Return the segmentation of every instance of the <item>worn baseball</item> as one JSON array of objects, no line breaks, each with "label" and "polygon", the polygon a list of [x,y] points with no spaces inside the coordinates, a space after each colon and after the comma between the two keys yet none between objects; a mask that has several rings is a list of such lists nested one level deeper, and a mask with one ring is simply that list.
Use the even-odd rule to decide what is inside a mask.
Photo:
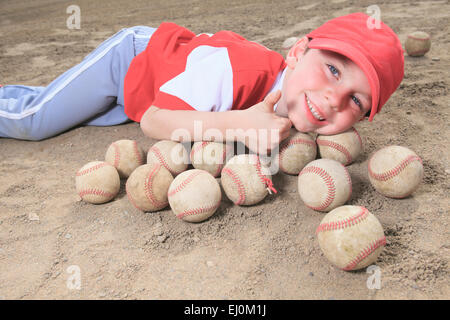
[{"label": "worn baseball", "polygon": [[206,171],[198,169],[192,169],[181,173],[174,179],[169,188],[168,193],[168,199],[171,209],[178,218],[188,222],[200,222],[207,219],[214,214],[220,205],[221,201],[221,190],[219,184],[213,176]]},{"label": "worn baseball", "polygon": [[394,145],[382,148],[374,153],[369,159],[368,166],[369,179],[374,188],[383,195],[392,198],[404,198],[408,196],[416,190],[423,178],[423,168],[422,159],[415,153],[406,147]]},{"label": "worn baseball", "polygon": [[347,202],[351,196],[352,190],[352,183],[350,175],[345,166],[336,160],[328,159],[319,159],[311,162],[305,166],[299,174],[298,179],[298,192],[305,205],[314,210],[319,211],[327,212]]},{"label": "worn baseball", "polygon": [[416,57],[425,55],[430,49],[431,45],[430,35],[426,33],[421,31],[417,31],[408,35],[405,43],[405,47],[406,51],[410,57],[411,56]]},{"label": "worn baseball", "polygon": [[187,169],[189,162],[189,155],[186,150],[184,146],[180,143],[174,141],[166,140],[162,140],[157,142],[148,150],[147,157],[147,163],[159,163],[165,167],[174,177]]},{"label": "worn baseball", "polygon": [[333,264],[339,268],[348,271],[361,269],[375,263],[378,257],[386,244],[386,238],[382,226],[377,218],[365,208],[360,206],[355,206],[347,205],[336,208],[325,215],[317,229],[316,233],[320,247],[326,258]]},{"label": "worn baseball", "polygon": [[173,180],[172,174],[159,163],[154,163],[150,164],[147,164],[140,166],[133,171],[126,182],[126,191],[129,201],[139,210],[146,212],[158,211],[164,208],[168,205],[168,199],[167,194],[169,187]]},{"label": "worn baseball", "polygon": [[362,150],[362,140],[359,134],[356,129],[352,127],[348,130],[342,133],[334,135],[317,135],[316,141],[319,150],[319,154],[321,158],[332,159],[338,161],[344,165],[348,165],[355,161],[356,158],[358,157]]},{"label": "worn baseball", "polygon": [[140,148],[135,140],[128,140],[124,139],[113,142],[107,149],[105,157],[105,161],[109,163],[114,166],[117,170],[119,174],[120,178],[126,178],[140,165],[144,164],[145,156],[144,151]]},{"label": "worn baseball", "polygon": [[82,199],[82,200],[90,203],[97,204],[108,202],[116,196],[120,188],[120,177],[115,167],[108,163],[103,161],[94,161],[86,164],[76,173],[76,188],[77,192]]},{"label": "worn baseball", "polygon": [[285,57],[286,57],[288,53],[291,48],[299,39],[300,38],[294,37],[288,37],[282,44],[282,52],[284,56]]},{"label": "worn baseball", "polygon": [[270,193],[277,192],[273,186],[269,168],[262,164],[258,155],[254,154],[241,154],[233,157],[229,160],[222,170],[221,175],[221,183],[225,193],[232,202],[238,205],[253,205],[261,201]]},{"label": "worn baseball", "polygon": [[233,152],[233,146],[229,144],[207,141],[198,141],[193,144],[190,154],[190,159],[192,164],[194,168],[207,171],[215,177],[219,176],[223,167],[227,160],[232,156]]},{"label": "worn baseball", "polygon": [[303,169],[306,164],[312,161],[316,158],[317,150],[316,142],[314,140],[310,135],[300,132],[296,132],[288,138],[282,141],[280,145],[279,152],[275,158],[278,163],[280,169],[285,173],[293,175],[298,175],[301,170]]}]

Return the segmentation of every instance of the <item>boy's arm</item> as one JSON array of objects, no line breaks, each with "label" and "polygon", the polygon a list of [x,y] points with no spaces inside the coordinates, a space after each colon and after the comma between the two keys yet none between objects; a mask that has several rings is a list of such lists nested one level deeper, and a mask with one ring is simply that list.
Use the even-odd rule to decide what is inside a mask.
[{"label": "boy's arm", "polygon": [[191,141],[210,140],[233,141],[239,141],[244,143],[252,150],[259,153],[269,152],[283,140],[289,136],[289,130],[292,124],[289,119],[277,116],[273,111],[273,107],[280,97],[280,91],[268,95],[263,102],[257,104],[246,110],[234,110],[222,112],[213,112],[178,110],[170,110],[162,109],[152,106],[145,112],[141,120],[140,126],[145,135],[158,140]]}]

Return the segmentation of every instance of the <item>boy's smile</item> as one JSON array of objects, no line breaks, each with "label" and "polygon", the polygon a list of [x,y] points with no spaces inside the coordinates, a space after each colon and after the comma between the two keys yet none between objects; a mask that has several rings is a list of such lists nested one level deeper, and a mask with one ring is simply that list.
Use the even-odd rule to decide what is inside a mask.
[{"label": "boy's smile", "polygon": [[288,69],[282,87],[282,97],[278,103],[277,112],[286,114],[299,132],[315,132],[321,134],[336,134],[347,130],[363,117],[371,107],[370,85],[364,73],[354,62],[347,58],[331,51],[315,49],[307,49],[308,38],[303,38],[290,51],[286,60]]}]

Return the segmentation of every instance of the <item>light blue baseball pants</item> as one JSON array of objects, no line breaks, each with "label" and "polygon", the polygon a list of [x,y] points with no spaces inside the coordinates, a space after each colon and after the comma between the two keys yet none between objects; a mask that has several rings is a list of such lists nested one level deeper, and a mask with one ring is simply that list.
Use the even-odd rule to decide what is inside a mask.
[{"label": "light blue baseball pants", "polygon": [[142,26],[123,29],[102,43],[92,52],[85,57],[82,62],[68,70],[57,78],[46,87],[40,87],[16,85],[6,85],[0,88],[0,137],[14,138],[28,140],[40,140],[48,138],[81,124],[85,125],[104,126],[115,125],[130,121],[124,112],[124,79],[129,66],[133,58],[145,49],[151,36],[156,29]]}]

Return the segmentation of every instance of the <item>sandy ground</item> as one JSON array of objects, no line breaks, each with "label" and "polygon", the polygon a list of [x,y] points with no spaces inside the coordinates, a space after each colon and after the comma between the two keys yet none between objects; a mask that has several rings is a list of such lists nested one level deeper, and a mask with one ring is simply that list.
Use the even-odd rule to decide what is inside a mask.
[{"label": "sandy ground", "polygon": [[[431,51],[423,58],[406,58],[405,80],[373,123],[358,123],[357,128],[364,139],[364,152],[349,168],[353,181],[353,194],[348,204],[364,205],[382,222],[388,243],[376,264],[380,269],[381,289],[368,289],[366,282],[370,275],[366,271],[344,272],[332,266],[322,254],[314,233],[324,214],[306,208],[297,194],[297,177],[278,173],[273,180],[279,193],[252,207],[235,206],[225,198],[215,215],[204,223],[190,224],[177,219],[169,209],[149,214],[141,213],[128,202],[122,181],[121,191],[114,201],[103,205],[92,205],[80,201],[75,191],[75,172],[88,161],[103,160],[108,144],[120,138],[136,139],[145,150],[155,142],[144,137],[137,123],[111,127],[79,127],[48,140],[35,142],[0,139],[0,299],[338,299],[450,299],[449,280],[448,176],[450,172],[448,141],[450,53],[449,1],[397,1],[378,1],[382,19],[394,29],[404,41],[408,33],[417,29],[429,32],[433,40]],[[200,33],[230,29],[280,52],[284,38],[304,34],[330,18],[357,11],[364,12],[374,1],[268,1],[171,0],[157,1],[124,1],[76,1],[81,9],[81,30],[68,30],[66,9],[73,1],[41,0],[37,1],[1,0],[0,5],[0,83],[45,86],[57,76],[78,62],[105,39],[122,28],[137,25],[157,26],[163,21],[170,20]],[[407,146],[423,158],[425,174],[422,184],[412,196],[401,200],[388,199],[375,192],[367,177],[367,158],[377,149],[392,144]],[[66,283],[74,275],[71,265],[80,269],[81,289],[70,289]]]}]

